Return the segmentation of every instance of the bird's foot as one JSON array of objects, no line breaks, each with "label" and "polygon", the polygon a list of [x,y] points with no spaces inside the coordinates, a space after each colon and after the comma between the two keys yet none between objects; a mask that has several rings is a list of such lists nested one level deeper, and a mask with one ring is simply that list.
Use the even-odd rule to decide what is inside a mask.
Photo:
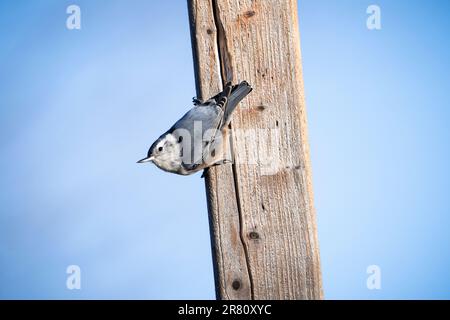
[{"label": "bird's foot", "polygon": [[215,165],[222,165],[227,164],[231,164],[234,162],[230,159],[224,159],[222,160],[221,160],[214,164]]},{"label": "bird's foot", "polygon": [[193,97],[193,101],[192,99],[194,105],[197,106],[203,104],[203,103],[204,102],[199,99],[195,97]]}]

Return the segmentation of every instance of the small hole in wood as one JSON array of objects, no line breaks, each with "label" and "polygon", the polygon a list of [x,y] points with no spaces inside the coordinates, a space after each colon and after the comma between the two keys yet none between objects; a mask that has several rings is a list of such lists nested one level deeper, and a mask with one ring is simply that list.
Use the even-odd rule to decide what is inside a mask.
[{"label": "small hole in wood", "polygon": [[211,35],[212,33],[213,35],[213,30],[211,29],[207,29],[207,34]]},{"label": "small hole in wood", "polygon": [[262,204],[262,208],[265,212],[266,209],[264,204]]},{"label": "small hole in wood", "polygon": [[238,280],[234,280],[232,284],[232,288],[235,290],[239,290],[241,287],[241,282]]},{"label": "small hole in wood", "polygon": [[247,19],[248,18],[253,17],[256,13],[256,12],[252,10],[248,10],[250,11],[245,12],[244,15]]},{"label": "small hole in wood", "polygon": [[260,105],[256,107],[258,108],[257,109],[260,111],[264,111],[267,107],[264,105]]},{"label": "small hole in wood", "polygon": [[279,121],[277,119],[276,121],[276,125],[278,128],[279,124]]},{"label": "small hole in wood", "polygon": [[250,232],[249,235],[250,239],[255,240],[259,239],[260,238],[258,233],[253,231],[254,232]]}]

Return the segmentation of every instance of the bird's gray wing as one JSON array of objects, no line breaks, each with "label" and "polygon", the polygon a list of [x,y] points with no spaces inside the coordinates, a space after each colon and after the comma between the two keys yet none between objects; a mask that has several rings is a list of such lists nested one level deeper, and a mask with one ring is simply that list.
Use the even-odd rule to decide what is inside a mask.
[{"label": "bird's gray wing", "polygon": [[218,123],[217,130],[221,132],[224,127],[228,126],[231,120],[231,116],[240,101],[246,97],[252,90],[252,88],[247,81],[243,81],[236,85],[233,86],[231,82],[228,82],[224,87],[223,91],[201,104],[199,99],[194,99],[194,104],[197,106],[214,106],[220,108],[222,111],[222,117]]},{"label": "bird's gray wing", "polygon": [[192,170],[202,164],[205,152],[210,146],[219,125],[223,117],[223,110],[214,104],[205,104],[194,107],[190,110],[179,120],[175,123],[173,127],[169,130],[176,138],[179,142],[180,136],[182,136],[183,150],[183,164],[186,170]]}]

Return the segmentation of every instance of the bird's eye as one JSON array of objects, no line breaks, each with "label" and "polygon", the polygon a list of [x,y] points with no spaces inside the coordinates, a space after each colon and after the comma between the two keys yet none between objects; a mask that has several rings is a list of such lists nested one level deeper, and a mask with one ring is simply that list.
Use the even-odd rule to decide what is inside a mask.
[{"label": "bird's eye", "polygon": [[183,136],[180,136],[178,139],[178,143],[181,143],[183,140]]},{"label": "bird's eye", "polygon": [[158,150],[160,153],[163,149],[163,147],[159,147]]}]

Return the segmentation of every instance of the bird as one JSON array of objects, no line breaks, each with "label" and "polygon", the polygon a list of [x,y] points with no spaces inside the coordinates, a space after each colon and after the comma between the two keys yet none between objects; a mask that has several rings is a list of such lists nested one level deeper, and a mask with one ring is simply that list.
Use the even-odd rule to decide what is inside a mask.
[{"label": "bird", "polygon": [[210,167],[231,162],[223,152],[226,147],[228,129],[233,113],[238,105],[253,89],[246,80],[234,85],[230,82],[226,83],[222,92],[205,101],[193,97],[194,106],[168,130],[159,137],[150,147],[145,158],[141,159],[136,163],[147,163],[151,162],[164,171],[181,175],[190,175],[204,169],[202,178]]}]

